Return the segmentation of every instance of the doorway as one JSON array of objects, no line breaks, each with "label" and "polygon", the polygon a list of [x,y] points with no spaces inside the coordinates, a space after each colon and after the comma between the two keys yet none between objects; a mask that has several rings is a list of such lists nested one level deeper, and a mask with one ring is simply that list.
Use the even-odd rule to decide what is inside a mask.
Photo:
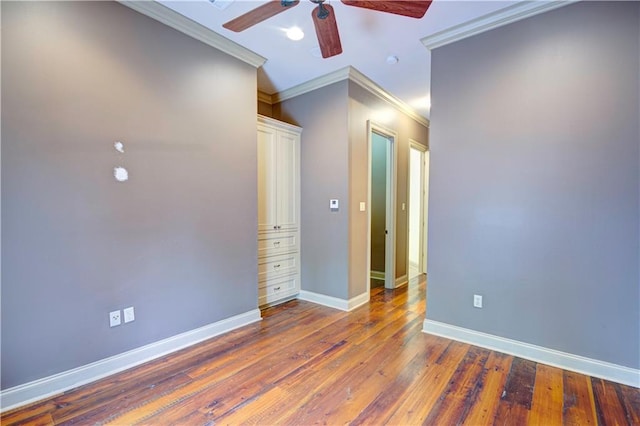
[{"label": "doorway", "polygon": [[429,153],[425,147],[411,140],[409,154],[409,189],[408,240],[409,244],[408,255],[408,263],[409,279],[410,279],[427,272],[427,227],[428,177]]},{"label": "doorway", "polygon": [[369,248],[368,259],[370,288],[384,285],[385,288],[395,288],[395,180],[395,133],[369,121]]}]

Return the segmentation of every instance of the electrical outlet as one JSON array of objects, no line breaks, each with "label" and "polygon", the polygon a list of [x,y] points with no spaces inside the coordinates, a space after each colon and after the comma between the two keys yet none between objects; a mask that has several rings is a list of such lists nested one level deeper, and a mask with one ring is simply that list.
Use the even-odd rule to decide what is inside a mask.
[{"label": "electrical outlet", "polygon": [[120,310],[116,310],[118,311],[113,311],[109,313],[110,327],[120,326],[121,322],[121,314]]},{"label": "electrical outlet", "polygon": [[133,321],[135,320],[134,307],[128,307],[123,310],[124,318],[124,323],[128,323]]},{"label": "electrical outlet", "polygon": [[482,308],[483,306],[483,297],[484,296],[475,294],[474,297],[473,302],[473,306],[477,308]]}]

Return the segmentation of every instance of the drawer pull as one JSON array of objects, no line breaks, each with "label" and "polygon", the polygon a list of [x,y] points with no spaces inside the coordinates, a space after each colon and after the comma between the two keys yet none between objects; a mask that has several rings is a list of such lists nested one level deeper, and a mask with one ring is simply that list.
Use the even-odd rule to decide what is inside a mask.
[{"label": "drawer pull", "polygon": [[278,247],[280,245],[280,241],[276,241],[273,243],[274,247]]},{"label": "drawer pull", "polygon": [[274,290],[275,291],[279,291],[281,288],[279,285],[278,287],[274,287],[273,291]]},{"label": "drawer pull", "polygon": [[274,269],[276,269],[280,267],[282,265],[278,264],[276,265],[274,265]]}]

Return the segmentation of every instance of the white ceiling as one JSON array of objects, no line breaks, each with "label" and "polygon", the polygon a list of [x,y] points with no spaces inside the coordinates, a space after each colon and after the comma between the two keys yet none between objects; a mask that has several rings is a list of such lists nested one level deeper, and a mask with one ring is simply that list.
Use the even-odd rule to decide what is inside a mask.
[{"label": "white ceiling", "polygon": [[[428,118],[430,106],[430,51],[419,41],[425,37],[517,3],[517,1],[477,1],[435,0],[423,18],[416,19],[344,5],[338,0],[326,0],[334,9],[344,53],[326,60],[311,54],[318,46],[311,14],[316,5],[307,0],[303,0],[295,7],[258,24],[240,33],[236,33],[223,28],[222,24],[259,6],[266,1],[250,0],[235,0],[224,10],[220,10],[207,0],[160,1],[162,4],[196,22],[266,58],[267,62],[258,70],[258,89],[268,94],[277,93],[351,65],[390,93],[414,108],[417,113]],[[283,30],[292,26],[299,26],[306,36],[300,41],[290,41]],[[399,59],[398,64],[390,65],[385,61],[389,55],[396,55]]]}]

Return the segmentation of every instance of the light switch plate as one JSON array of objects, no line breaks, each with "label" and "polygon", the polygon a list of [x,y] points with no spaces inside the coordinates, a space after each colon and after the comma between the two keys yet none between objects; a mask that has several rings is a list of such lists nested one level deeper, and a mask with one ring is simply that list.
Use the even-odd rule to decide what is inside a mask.
[{"label": "light switch plate", "polygon": [[359,209],[362,212],[366,211],[366,203],[364,202],[360,202]]},{"label": "light switch plate", "polygon": [[123,310],[124,318],[124,323],[128,323],[133,321],[135,320],[135,316],[134,307],[128,307]]},{"label": "light switch plate", "polygon": [[337,199],[330,199],[330,208],[331,210],[335,210],[339,209],[339,200]]}]

